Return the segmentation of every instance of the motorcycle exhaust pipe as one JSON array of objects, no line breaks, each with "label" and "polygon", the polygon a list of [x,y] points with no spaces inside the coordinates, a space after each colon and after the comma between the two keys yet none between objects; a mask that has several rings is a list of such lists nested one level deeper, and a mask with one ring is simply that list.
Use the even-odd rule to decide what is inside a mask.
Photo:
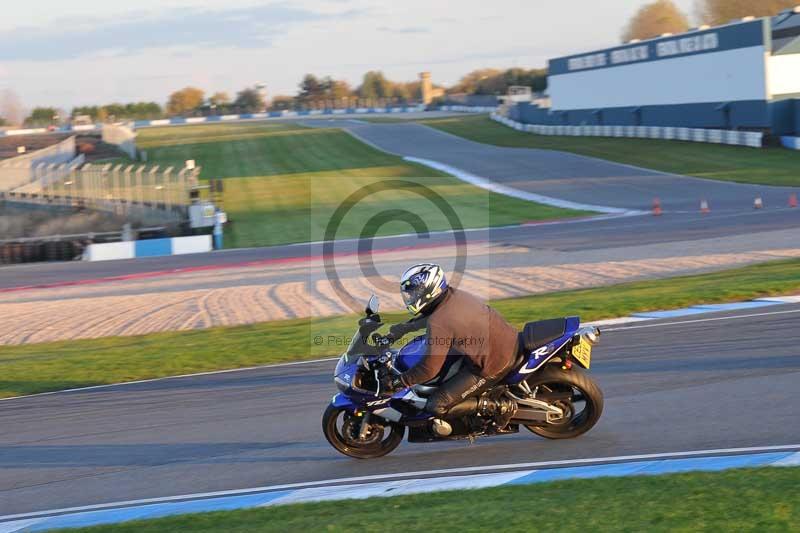
[{"label": "motorcycle exhaust pipe", "polygon": [[521,422],[525,423],[536,422],[547,422],[547,413],[543,411],[521,407],[514,414],[511,420],[513,422]]}]

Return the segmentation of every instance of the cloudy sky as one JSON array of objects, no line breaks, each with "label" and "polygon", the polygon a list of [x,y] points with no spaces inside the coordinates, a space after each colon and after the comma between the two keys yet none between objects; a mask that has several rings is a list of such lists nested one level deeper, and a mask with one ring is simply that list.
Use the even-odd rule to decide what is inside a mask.
[{"label": "cloudy sky", "polygon": [[[15,89],[25,106],[52,105],[68,109],[76,105],[147,100],[164,102],[170,92],[190,84],[210,92],[221,90],[231,93],[256,83],[266,83],[270,94],[293,94],[302,75],[308,72],[345,79],[356,85],[365,70],[380,69],[391,79],[411,80],[422,70],[431,70],[436,83],[451,84],[469,70],[484,67],[542,67],[550,57],[616,44],[623,24],[645,0],[509,0],[493,2],[482,0],[290,0],[138,0],[122,2],[103,0],[2,0],[0,7],[0,89]],[[676,0],[680,7],[691,13],[692,0]]]}]

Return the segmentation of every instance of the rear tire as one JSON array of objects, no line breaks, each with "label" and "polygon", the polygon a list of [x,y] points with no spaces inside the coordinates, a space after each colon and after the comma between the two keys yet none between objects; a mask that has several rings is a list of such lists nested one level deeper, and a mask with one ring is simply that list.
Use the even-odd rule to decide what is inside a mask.
[{"label": "rear tire", "polygon": [[[577,414],[571,414],[570,419],[561,424],[549,424],[542,426],[526,425],[526,428],[535,434],[550,439],[563,439],[574,438],[590,430],[598,421],[603,411],[604,401],[602,392],[594,381],[580,368],[574,367],[570,370],[562,370],[558,365],[549,365],[544,369],[534,374],[526,381],[533,392],[538,392],[537,397],[542,398],[548,388],[565,391],[568,386],[573,392],[572,399],[576,398],[576,390],[580,395],[581,400],[585,402],[584,410]],[[568,410],[574,409],[573,401],[563,403]]]},{"label": "rear tire", "polygon": [[[325,411],[322,420],[323,433],[330,444],[339,452],[350,457],[361,459],[367,459],[381,457],[391,452],[402,442],[405,432],[405,426],[388,421],[381,429],[381,435],[377,436],[376,440],[362,445],[346,435],[349,429],[360,428],[360,423],[356,426],[354,422],[355,417],[346,410],[329,405]],[[338,423],[341,417],[343,421],[341,428]],[[380,423],[370,425],[377,428]],[[388,429],[389,435],[385,435]],[[383,420],[376,417],[378,421]]]}]

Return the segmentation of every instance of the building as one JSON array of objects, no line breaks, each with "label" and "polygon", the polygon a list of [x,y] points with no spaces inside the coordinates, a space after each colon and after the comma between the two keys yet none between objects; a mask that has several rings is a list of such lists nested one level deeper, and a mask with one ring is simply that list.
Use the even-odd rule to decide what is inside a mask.
[{"label": "building", "polygon": [[426,71],[420,73],[420,88],[422,103],[426,105],[431,103],[434,99],[442,97],[445,93],[443,88],[434,87],[431,80],[431,73]]},{"label": "building", "polygon": [[774,17],[756,18],[750,17],[717,27],[701,27],[679,35],[669,35],[609,48],[549,60],[548,92],[552,102],[549,108],[520,103],[514,111],[517,121],[539,124],[676,126],[709,128],[768,130],[775,134],[790,135],[800,133],[800,6]]}]

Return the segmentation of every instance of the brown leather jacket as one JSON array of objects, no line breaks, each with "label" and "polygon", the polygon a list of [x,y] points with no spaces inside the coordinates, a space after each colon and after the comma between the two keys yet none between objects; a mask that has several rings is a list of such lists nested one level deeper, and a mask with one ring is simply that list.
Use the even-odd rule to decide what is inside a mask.
[{"label": "brown leather jacket", "polygon": [[454,288],[449,288],[443,299],[429,316],[423,316],[392,328],[393,333],[396,329],[403,333],[427,327],[428,352],[423,360],[400,376],[403,383],[408,386],[429,381],[439,373],[449,353],[456,353],[467,357],[478,375],[485,377],[493,376],[511,364],[518,350],[518,332],[500,314],[485,303],[472,295]]}]

